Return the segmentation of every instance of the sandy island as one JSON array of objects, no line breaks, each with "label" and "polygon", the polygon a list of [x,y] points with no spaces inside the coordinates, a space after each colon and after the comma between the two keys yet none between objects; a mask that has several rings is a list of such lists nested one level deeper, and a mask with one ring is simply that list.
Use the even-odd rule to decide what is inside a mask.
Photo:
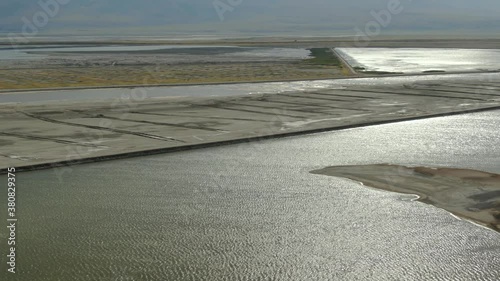
[{"label": "sandy island", "polygon": [[418,195],[420,201],[442,208],[458,216],[475,222],[500,232],[500,175],[476,170],[451,168],[406,167],[402,166],[385,164],[353,166],[335,166],[313,171],[311,173],[331,176],[342,177],[361,182],[365,185],[390,191]]}]

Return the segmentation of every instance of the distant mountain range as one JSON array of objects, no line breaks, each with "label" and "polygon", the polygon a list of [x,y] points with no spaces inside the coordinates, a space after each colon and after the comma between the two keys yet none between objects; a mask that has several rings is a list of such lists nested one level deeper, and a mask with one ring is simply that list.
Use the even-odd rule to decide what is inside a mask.
[{"label": "distant mountain range", "polygon": [[[328,34],[351,34],[356,26],[363,29],[368,22],[374,19],[370,12],[387,9],[388,3],[398,0],[353,0],[349,1],[331,0],[140,0],[1,0],[0,5],[0,32],[20,32],[25,24],[23,17],[29,21],[33,21],[33,17],[38,12],[44,11],[39,2],[47,3],[57,1],[68,4],[60,5],[59,10],[40,31],[40,33],[151,33],[174,33],[213,34],[242,33],[257,35],[271,33],[291,33],[307,35]],[[382,30],[386,32],[442,31],[463,30],[495,34],[500,28],[500,0],[399,0],[404,12],[393,16],[389,25]]]}]

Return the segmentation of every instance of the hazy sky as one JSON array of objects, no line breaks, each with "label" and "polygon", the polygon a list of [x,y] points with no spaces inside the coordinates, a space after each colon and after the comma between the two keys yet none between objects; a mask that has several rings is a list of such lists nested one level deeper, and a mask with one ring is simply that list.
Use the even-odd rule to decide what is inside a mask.
[{"label": "hazy sky", "polygon": [[[369,22],[375,19],[374,12],[387,11],[390,3],[396,4],[397,0],[214,0],[56,0],[0,0],[0,32],[20,32],[30,23],[39,27],[39,33],[53,32],[132,32],[167,33],[176,32],[225,34],[223,33],[242,32],[255,34],[280,33],[297,33],[307,35],[330,33],[333,35],[353,33],[355,26],[363,30]],[[500,0],[399,0],[398,10],[402,12],[392,14],[387,25],[384,18],[382,32],[449,31],[466,30],[472,32],[482,32],[494,34],[500,29]],[[48,9],[41,6],[38,2],[51,3]]]}]

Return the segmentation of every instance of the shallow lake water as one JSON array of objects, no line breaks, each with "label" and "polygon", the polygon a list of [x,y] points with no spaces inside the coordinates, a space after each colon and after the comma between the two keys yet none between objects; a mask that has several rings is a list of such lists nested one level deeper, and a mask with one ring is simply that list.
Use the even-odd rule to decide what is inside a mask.
[{"label": "shallow lake water", "polygon": [[500,50],[496,49],[457,49],[435,48],[340,48],[336,50],[354,67],[361,67],[368,71],[398,72],[407,73],[420,73],[428,71],[444,71],[448,72],[471,71],[500,70]]},{"label": "shallow lake water", "polygon": [[[414,197],[373,189],[345,179],[311,174],[310,171],[332,165],[356,165],[380,163],[470,168],[500,173],[500,149],[498,145],[500,111],[429,119],[252,143],[69,167],[63,174],[51,169],[17,174],[19,227],[18,231],[18,275],[7,275],[5,270],[0,271],[0,280],[316,280],[500,280],[500,234],[454,217],[445,211],[423,203],[413,201]],[[7,199],[1,195],[0,216],[5,217]],[[5,227],[0,229],[1,241],[7,238]],[[0,251],[6,252],[7,243],[1,242]],[[0,182],[7,182],[6,176],[0,176]],[[6,256],[2,255],[0,262],[5,265]]]}]

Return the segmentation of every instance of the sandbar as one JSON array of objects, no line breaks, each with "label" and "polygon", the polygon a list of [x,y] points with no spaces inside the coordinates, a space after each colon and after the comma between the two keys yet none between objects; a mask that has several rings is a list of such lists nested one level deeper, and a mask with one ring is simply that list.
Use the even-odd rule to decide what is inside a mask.
[{"label": "sandbar", "polygon": [[469,169],[451,168],[409,167],[395,165],[381,164],[373,165],[347,166],[334,166],[314,171],[310,173],[346,178],[360,182],[367,186],[395,192],[418,195],[420,201],[446,210],[457,216],[480,224],[500,232],[500,175],[492,173]]}]

